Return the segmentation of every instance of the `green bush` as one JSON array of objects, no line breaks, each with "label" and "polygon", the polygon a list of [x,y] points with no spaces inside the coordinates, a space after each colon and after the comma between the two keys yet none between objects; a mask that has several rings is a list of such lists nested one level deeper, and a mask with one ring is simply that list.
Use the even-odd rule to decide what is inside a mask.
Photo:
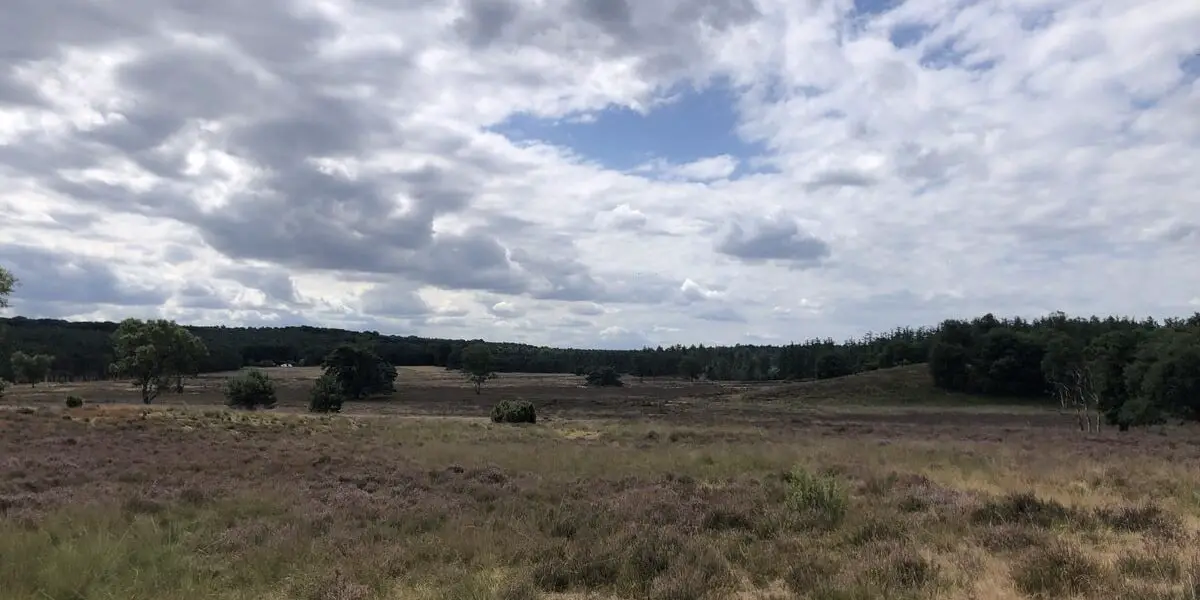
[{"label": "green bush", "polygon": [[77,408],[83,406],[84,402],[83,398],[75,395],[68,395],[66,398],[65,403],[68,408]]},{"label": "green bush", "polygon": [[493,407],[491,414],[491,421],[497,423],[536,423],[536,412],[534,406],[531,402],[522,400],[503,400]]},{"label": "green bush", "polygon": [[796,467],[785,479],[788,486],[786,500],[787,507],[809,518],[813,518],[823,524],[837,527],[844,519],[849,509],[849,493],[833,474],[813,474],[801,467]]},{"label": "green bush", "polygon": [[595,370],[586,375],[586,383],[591,386],[606,387],[619,387],[624,385],[620,374],[612,367],[605,367]]},{"label": "green bush", "polygon": [[309,411],[316,413],[333,413],[340,412],[345,398],[345,393],[335,377],[327,372],[318,377],[310,393]]},{"label": "green bush", "polygon": [[252,410],[259,408],[273,408],[276,404],[276,394],[274,384],[264,372],[257,370],[250,370],[227,381],[224,390],[227,405],[233,408]]}]

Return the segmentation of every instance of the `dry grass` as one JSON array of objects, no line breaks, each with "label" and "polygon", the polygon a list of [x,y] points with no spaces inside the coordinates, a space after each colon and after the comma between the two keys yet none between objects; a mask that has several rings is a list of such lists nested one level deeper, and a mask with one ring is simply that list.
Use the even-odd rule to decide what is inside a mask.
[{"label": "dry grass", "polygon": [[[295,412],[299,402],[283,392],[283,410],[245,414],[203,404],[216,400],[205,387],[155,408],[90,403],[74,410],[61,407],[65,389],[13,393],[0,413],[0,599],[68,598],[535,599],[651,599],[1084,598],[1187,599],[1200,595],[1200,557],[1195,538],[1200,512],[1200,435],[1185,429],[1081,437],[1066,417],[1049,413],[813,406],[800,400],[758,399],[743,389],[651,381],[622,390],[579,390],[573,378],[513,377],[478,397],[443,373],[406,370],[395,401],[359,404],[347,416],[315,417]],[[497,425],[486,421],[488,403],[520,395],[539,404],[539,425]],[[110,384],[88,384],[71,390],[89,399],[120,391]],[[280,387],[302,391],[307,371],[290,368]]]}]

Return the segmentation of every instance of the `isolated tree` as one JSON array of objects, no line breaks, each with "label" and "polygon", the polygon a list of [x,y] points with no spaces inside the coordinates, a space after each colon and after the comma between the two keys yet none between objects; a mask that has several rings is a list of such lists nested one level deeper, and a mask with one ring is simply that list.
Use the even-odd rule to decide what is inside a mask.
[{"label": "isolated tree", "polygon": [[261,408],[267,409],[274,408],[276,404],[276,394],[275,385],[265,373],[256,369],[251,369],[227,381],[224,388],[226,403],[229,407],[250,410]]},{"label": "isolated tree", "polygon": [[368,348],[358,345],[345,344],[336,348],[326,356],[322,363],[324,374],[329,376],[337,385],[344,399],[356,400],[375,395],[391,394],[395,392],[394,384],[397,374],[396,368]]},{"label": "isolated tree", "polygon": [[691,354],[687,354],[681,358],[678,364],[678,370],[679,374],[688,379],[694,381],[698,379],[704,371],[704,366],[697,357]]},{"label": "isolated tree", "polygon": [[[9,307],[9,297],[17,282],[14,276],[7,270],[0,266],[0,309]],[[0,398],[2,398],[7,384],[1,377],[0,380]],[[5,333],[4,326],[0,326],[0,342],[3,342]]]},{"label": "isolated tree", "polygon": [[34,387],[40,382],[44,382],[47,378],[54,359],[54,356],[43,354],[31,355],[18,351],[12,354],[10,360],[15,376]]},{"label": "isolated tree", "polygon": [[620,373],[614,368],[609,366],[591,371],[586,377],[586,382],[588,386],[605,387],[619,387],[624,385]]},{"label": "isolated tree", "polygon": [[482,385],[488,380],[495,377],[492,351],[485,343],[476,343],[464,348],[462,355],[462,368],[474,386],[475,394],[480,394]]},{"label": "isolated tree", "polygon": [[141,320],[132,318],[122,321],[112,336],[115,360],[109,370],[118,377],[129,377],[140,391],[143,403],[150,404],[164,388],[180,385],[180,377],[197,373],[199,361],[208,354],[202,341],[183,327],[170,320]]}]

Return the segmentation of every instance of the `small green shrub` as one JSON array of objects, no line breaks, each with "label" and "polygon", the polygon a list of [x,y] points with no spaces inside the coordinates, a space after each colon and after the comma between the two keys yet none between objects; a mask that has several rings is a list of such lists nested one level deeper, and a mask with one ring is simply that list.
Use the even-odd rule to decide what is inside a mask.
[{"label": "small green shrub", "polygon": [[340,412],[343,404],[345,395],[341,387],[332,375],[326,373],[317,378],[310,392],[309,411],[316,413],[333,413]]},{"label": "small green shrub", "polygon": [[536,423],[536,412],[534,406],[531,402],[523,400],[502,400],[494,406],[491,412],[491,421],[497,423]]},{"label": "small green shrub", "polygon": [[259,408],[273,408],[276,404],[276,393],[274,384],[264,372],[257,370],[250,370],[227,381],[224,390],[227,405],[233,408],[252,410]]},{"label": "small green shrub", "polygon": [[789,508],[826,525],[835,527],[843,521],[849,509],[849,493],[833,474],[813,474],[801,467],[797,467],[786,477],[787,489],[786,503]]},{"label": "small green shrub", "polygon": [[69,408],[77,408],[83,406],[84,402],[83,398],[75,395],[68,395],[65,401],[65,405]]}]

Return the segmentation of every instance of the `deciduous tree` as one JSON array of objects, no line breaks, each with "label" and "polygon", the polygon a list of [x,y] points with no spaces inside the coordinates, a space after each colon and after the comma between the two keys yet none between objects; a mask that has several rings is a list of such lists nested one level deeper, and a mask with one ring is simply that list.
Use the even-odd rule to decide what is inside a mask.
[{"label": "deciduous tree", "polygon": [[337,385],[345,398],[352,400],[362,399],[374,395],[389,394],[395,392],[394,384],[397,374],[396,368],[366,347],[346,343],[336,348],[326,356],[322,363],[324,371]]},{"label": "deciduous tree", "polygon": [[480,394],[482,386],[486,381],[495,377],[493,356],[490,348],[485,343],[474,343],[464,349],[461,358],[464,371],[474,386],[476,394]]},{"label": "deciduous tree", "polygon": [[183,327],[170,320],[153,320],[125,319],[113,334],[113,350],[115,359],[110,368],[111,372],[118,377],[129,377],[140,391],[143,403],[150,404],[164,388],[171,386],[181,386],[181,376],[196,374],[200,359],[207,355],[207,350],[202,341]]},{"label": "deciduous tree", "polygon": [[38,383],[43,382],[47,379],[54,357],[46,354],[31,355],[18,351],[12,354],[10,360],[15,376],[34,387]]}]

